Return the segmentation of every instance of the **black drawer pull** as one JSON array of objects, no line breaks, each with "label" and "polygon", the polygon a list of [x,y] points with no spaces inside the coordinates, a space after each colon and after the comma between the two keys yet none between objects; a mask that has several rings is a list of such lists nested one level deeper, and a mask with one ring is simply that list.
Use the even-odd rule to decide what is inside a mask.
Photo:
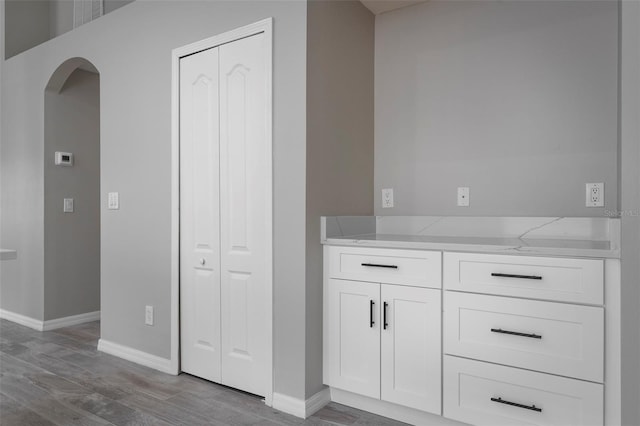
[{"label": "black drawer pull", "polygon": [[537,339],[541,339],[542,337],[541,335],[535,334],[524,333],[518,332],[499,329],[491,328],[491,332],[505,334],[518,336],[532,338]]},{"label": "black drawer pull", "polygon": [[398,266],[396,265],[388,265],[380,264],[366,263],[362,263],[361,266],[370,267],[388,268],[393,269],[398,269]]},{"label": "black drawer pull", "polygon": [[383,329],[385,329],[386,330],[388,326],[387,319],[387,310],[388,304],[389,303],[385,302],[383,304]]},{"label": "black drawer pull", "polygon": [[497,277],[512,278],[526,279],[537,280],[542,280],[542,276],[528,275],[509,274],[501,273],[491,273],[491,276]]},{"label": "black drawer pull", "polygon": [[516,407],[534,411],[538,412],[542,412],[542,408],[537,407],[534,405],[529,406],[505,400],[499,397],[497,398],[493,398],[492,396],[491,401]]},{"label": "black drawer pull", "polygon": [[374,319],[374,308],[375,302],[372,300],[370,300],[370,328],[373,328],[374,324],[375,324]]}]

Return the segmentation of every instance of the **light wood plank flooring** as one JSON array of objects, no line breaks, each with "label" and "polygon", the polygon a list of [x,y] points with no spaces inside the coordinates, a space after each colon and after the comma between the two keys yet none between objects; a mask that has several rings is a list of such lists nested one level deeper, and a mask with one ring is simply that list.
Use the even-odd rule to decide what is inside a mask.
[{"label": "light wood plank flooring", "polygon": [[40,332],[0,319],[0,424],[4,426],[87,425],[235,425],[294,426],[301,425],[328,426],[332,425],[377,426],[399,426],[404,424],[333,403],[305,421],[265,406],[258,397],[208,382],[186,374],[172,376],[96,351],[99,334],[99,321],[46,332]]}]

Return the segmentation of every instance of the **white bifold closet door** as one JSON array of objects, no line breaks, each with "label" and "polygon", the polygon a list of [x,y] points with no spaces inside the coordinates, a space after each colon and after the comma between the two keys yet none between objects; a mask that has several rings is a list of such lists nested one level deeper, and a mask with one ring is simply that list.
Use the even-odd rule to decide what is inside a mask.
[{"label": "white bifold closet door", "polygon": [[180,167],[181,367],[183,371],[226,385],[264,396],[269,372],[266,365],[267,333],[270,324],[266,317],[267,226],[265,211],[267,203],[265,185],[268,180],[266,162],[270,154],[266,145],[266,103],[264,35],[259,34],[181,58],[180,63]]}]

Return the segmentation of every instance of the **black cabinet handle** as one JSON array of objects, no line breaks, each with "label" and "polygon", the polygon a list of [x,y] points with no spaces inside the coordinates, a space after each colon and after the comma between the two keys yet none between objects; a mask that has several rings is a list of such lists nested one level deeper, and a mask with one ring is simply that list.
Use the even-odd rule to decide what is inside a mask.
[{"label": "black cabinet handle", "polygon": [[387,268],[394,269],[398,269],[398,266],[396,265],[375,264],[371,263],[362,263],[361,266],[370,267]]},{"label": "black cabinet handle", "polygon": [[492,396],[491,401],[516,407],[534,411],[538,412],[542,412],[542,408],[537,407],[534,405],[529,406],[509,401],[503,399],[499,397],[497,398],[493,398]]},{"label": "black cabinet handle", "polygon": [[531,338],[540,339],[542,338],[542,336],[537,334],[529,333],[524,333],[518,332],[499,329],[491,328],[491,332],[505,334],[518,336]]},{"label": "black cabinet handle", "polygon": [[383,329],[385,329],[386,330],[388,326],[387,319],[387,310],[388,304],[389,303],[385,302],[383,304]]},{"label": "black cabinet handle", "polygon": [[542,280],[542,276],[530,275],[507,274],[504,273],[491,273],[491,276],[497,277],[512,278],[526,279],[537,280]]},{"label": "black cabinet handle", "polygon": [[372,300],[370,300],[370,328],[373,328],[374,324],[375,324],[374,319],[374,308],[375,302]]}]

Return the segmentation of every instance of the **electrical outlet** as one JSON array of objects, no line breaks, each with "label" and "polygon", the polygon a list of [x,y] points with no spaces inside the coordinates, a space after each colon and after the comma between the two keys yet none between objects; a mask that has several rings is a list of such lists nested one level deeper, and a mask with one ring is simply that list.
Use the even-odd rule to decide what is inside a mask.
[{"label": "electrical outlet", "polygon": [[153,306],[146,305],[145,310],[145,324],[148,325],[152,326],[154,321],[154,315]]},{"label": "electrical outlet", "polygon": [[64,198],[63,207],[63,212],[68,213],[74,212],[74,199],[72,198]]},{"label": "electrical outlet", "polygon": [[109,192],[108,195],[108,209],[113,210],[115,210],[119,209],[119,193],[117,192]]},{"label": "electrical outlet", "polygon": [[470,197],[470,191],[468,187],[458,187],[457,192],[457,206],[468,207],[470,204],[469,195]]},{"label": "electrical outlet", "polygon": [[387,189],[382,189],[382,208],[393,208],[394,206],[394,198],[393,191],[392,187]]},{"label": "electrical outlet", "polygon": [[604,207],[604,183],[586,183],[586,207]]}]

